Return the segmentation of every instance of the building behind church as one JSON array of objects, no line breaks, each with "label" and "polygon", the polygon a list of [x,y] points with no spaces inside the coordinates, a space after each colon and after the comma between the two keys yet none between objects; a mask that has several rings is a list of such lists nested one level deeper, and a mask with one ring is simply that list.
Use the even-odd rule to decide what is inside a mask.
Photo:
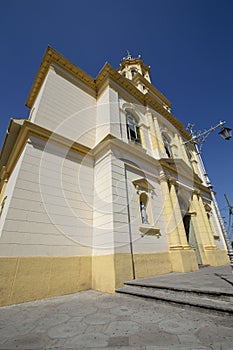
[{"label": "building behind church", "polygon": [[134,58],[129,54],[122,60],[118,71],[106,63],[95,80],[52,48],[48,46],[26,103],[31,112],[28,119],[11,119],[7,131],[0,158],[0,306],[91,289],[112,293],[127,280],[166,273],[195,271],[202,265],[220,266],[228,263],[227,253],[217,209],[213,202],[211,192],[206,181],[201,159],[185,128],[171,113],[171,102],[151,84],[150,69],[140,57]]}]

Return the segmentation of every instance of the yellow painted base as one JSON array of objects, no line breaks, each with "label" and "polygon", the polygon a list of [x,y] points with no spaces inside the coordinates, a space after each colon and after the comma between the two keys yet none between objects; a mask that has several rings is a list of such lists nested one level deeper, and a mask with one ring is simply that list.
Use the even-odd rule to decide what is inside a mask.
[{"label": "yellow painted base", "polygon": [[40,299],[50,297],[67,294],[89,289],[91,288],[91,257],[8,257],[0,257],[0,306],[7,305]]},{"label": "yellow painted base", "polygon": [[172,267],[171,265],[169,253],[158,253],[154,254],[134,254],[133,260],[131,254],[120,254],[101,256],[97,256],[93,257],[92,268],[92,288],[99,291],[111,293],[115,293],[115,289],[122,287],[124,282],[128,280],[132,280],[134,278],[133,271],[133,266],[134,264],[135,278],[140,278],[164,274],[167,273],[172,272]]},{"label": "yellow painted base", "polygon": [[[114,293],[116,288],[122,287],[124,282],[133,279],[135,273],[135,278],[140,278],[164,274],[172,272],[188,272],[198,270],[195,252],[190,249],[186,250],[171,250],[170,252],[150,254],[134,254],[133,261],[131,254],[120,254],[101,256],[87,257],[83,256],[77,257],[0,257],[0,306],[13,304],[72,293],[84,290],[91,289],[109,293]],[[206,260],[211,266],[221,266],[229,263],[228,257],[225,251],[216,249],[212,250],[205,250]]]},{"label": "yellow painted base", "polygon": [[198,270],[198,266],[197,261],[195,254],[195,253],[192,249],[189,249],[185,250],[171,250],[170,252],[170,256],[172,267],[172,271],[175,272],[189,272]]},{"label": "yellow painted base", "polygon": [[93,256],[92,259],[92,288],[95,290],[101,291],[109,293],[114,293],[115,291],[115,272],[114,255],[105,255],[103,256]]},{"label": "yellow painted base", "polygon": [[206,249],[205,251],[204,249],[207,264],[208,264],[212,266],[220,266],[225,265],[229,263],[229,258],[226,251],[224,251],[217,249]]},{"label": "yellow painted base", "polygon": [[134,255],[135,267],[135,278],[140,278],[158,275],[164,274],[172,272],[172,265],[170,259],[169,252],[164,252],[166,253],[144,254],[136,254]]}]

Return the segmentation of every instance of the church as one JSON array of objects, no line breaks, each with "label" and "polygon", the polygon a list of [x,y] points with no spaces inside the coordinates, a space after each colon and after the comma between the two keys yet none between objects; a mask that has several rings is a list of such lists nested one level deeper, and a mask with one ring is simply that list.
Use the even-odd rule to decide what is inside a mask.
[{"label": "church", "polygon": [[170,101],[151,83],[149,66],[144,63],[141,57],[133,58],[129,53],[121,61],[119,68],[114,70],[107,62],[95,79],[49,46],[43,58],[26,103],[30,111],[28,119],[10,119],[0,157],[0,305],[6,305],[72,293],[89,289],[112,293],[126,281],[138,278],[175,272],[186,272],[198,270],[202,265],[220,266],[228,263],[227,251],[217,209],[205,177],[203,164],[190,135],[179,120],[172,114]]}]

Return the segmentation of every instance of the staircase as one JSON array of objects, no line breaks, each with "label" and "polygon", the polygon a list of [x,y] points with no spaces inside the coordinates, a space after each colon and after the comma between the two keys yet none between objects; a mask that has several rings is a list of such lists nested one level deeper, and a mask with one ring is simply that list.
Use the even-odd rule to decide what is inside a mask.
[{"label": "staircase", "polygon": [[147,284],[144,282],[140,282],[140,280],[136,280],[132,281],[124,282],[124,287],[116,290],[117,293],[121,293],[138,297],[148,298],[164,302],[175,304],[182,306],[186,306],[213,311],[220,313],[224,313],[233,314],[233,291],[216,291],[212,290],[210,291],[203,289],[202,290],[191,287],[185,288],[184,286],[180,287],[169,286],[159,285],[158,283],[150,284],[152,283]]}]

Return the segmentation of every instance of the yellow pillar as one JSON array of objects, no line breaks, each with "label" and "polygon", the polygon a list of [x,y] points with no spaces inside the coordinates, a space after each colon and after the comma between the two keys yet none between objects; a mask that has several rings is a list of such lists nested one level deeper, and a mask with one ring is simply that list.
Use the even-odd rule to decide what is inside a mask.
[{"label": "yellow pillar", "polygon": [[164,209],[164,213],[167,227],[167,230],[169,237],[170,248],[176,248],[178,249],[182,247],[181,241],[179,235],[178,227],[175,214],[172,203],[170,195],[169,187],[168,185],[166,176],[164,176],[160,178],[160,182],[163,196]]},{"label": "yellow pillar", "polygon": [[181,213],[180,206],[178,200],[177,193],[176,195],[175,181],[172,179],[169,180],[170,186],[170,195],[172,206],[173,212],[174,214],[177,227],[178,234],[179,236],[180,246],[185,249],[189,249],[189,245],[188,244],[186,235],[184,227],[183,220]]},{"label": "yellow pillar", "polygon": [[158,149],[161,154],[165,154],[166,153],[165,150],[160,129],[158,121],[156,117],[154,117],[153,120],[154,120],[155,134],[157,141],[158,145]]},{"label": "yellow pillar", "polygon": [[143,125],[140,125],[140,134],[142,148],[143,147],[146,151],[147,147],[147,146],[145,138],[145,131]]},{"label": "yellow pillar", "polygon": [[152,114],[149,111],[147,114],[150,130],[150,135],[152,146],[153,151],[159,150],[159,146],[158,139],[156,136],[156,132],[155,127],[153,120]]},{"label": "yellow pillar", "polygon": [[199,203],[203,220],[205,224],[208,237],[208,239],[210,247],[212,247],[216,248],[216,246],[212,232],[210,225],[205,208],[203,202],[202,198],[200,195],[199,202]]},{"label": "yellow pillar", "polygon": [[215,266],[219,265],[218,261],[219,257],[218,256],[218,252],[211,229],[207,216],[202,199],[198,192],[194,190],[193,197],[193,206],[197,214],[196,220],[197,220],[199,225],[201,238],[205,255],[206,259],[205,258],[205,263]]},{"label": "yellow pillar", "polygon": [[181,136],[176,134],[179,141],[179,149],[181,154],[181,158],[185,160],[185,162],[189,164],[189,159],[186,151],[186,147],[183,143],[183,141],[181,137]]},{"label": "yellow pillar", "polygon": [[170,191],[166,176],[164,175],[160,178],[160,182],[163,195],[164,210],[164,214],[167,226],[167,230],[170,246],[170,255],[172,267],[173,271],[180,272],[185,272],[197,270],[198,266],[196,258],[195,253],[188,245],[184,227],[179,205],[174,184],[170,178]]},{"label": "yellow pillar", "polygon": [[209,246],[210,244],[209,238],[208,236],[206,227],[201,210],[201,208],[199,204],[198,192],[195,191],[193,194],[192,203],[193,207],[197,214],[197,220],[199,225],[202,241],[204,247]]}]

